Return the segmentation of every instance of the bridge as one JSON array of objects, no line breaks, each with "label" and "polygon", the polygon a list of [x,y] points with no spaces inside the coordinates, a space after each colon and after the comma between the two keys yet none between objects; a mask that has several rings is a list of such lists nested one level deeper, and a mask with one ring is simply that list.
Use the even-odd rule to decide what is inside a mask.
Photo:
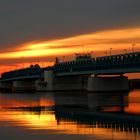
[{"label": "bridge", "polygon": [[[75,60],[64,62],[59,62],[57,58],[57,60],[54,66],[45,68],[41,68],[37,65],[22,69],[7,72],[3,73],[0,81],[3,88],[9,87],[23,89],[21,90],[30,89],[37,89],[45,91],[60,90],[78,90],[99,91],[122,90],[129,90],[127,83],[128,79],[122,75],[125,73],[131,73],[140,72],[140,52],[134,52],[136,53],[131,53],[114,55],[98,57],[95,58],[90,55],[92,54],[85,54],[83,55],[77,54]],[[100,75],[118,75],[112,78],[108,77],[100,77]]]},{"label": "bridge", "polygon": [[134,52],[136,53],[131,53],[116,55],[107,56],[92,58],[89,53],[83,56],[80,55],[76,57],[76,60],[72,61],[59,63],[54,66],[54,71],[57,76],[62,76],[75,75],[96,74],[94,75],[107,74],[118,74],[131,73],[140,72],[140,52]]},{"label": "bridge", "polygon": [[123,108],[127,104],[123,104],[125,100],[127,100],[128,95],[130,88],[129,84],[128,77],[122,75],[126,73],[131,73],[140,72],[140,52],[136,52],[134,53],[120,54],[116,55],[97,57],[91,57],[91,54],[77,55],[75,60],[64,62],[59,62],[57,58],[55,65],[50,67],[41,68],[37,65],[31,66],[30,67],[3,73],[0,82],[0,88],[4,90],[9,89],[13,91],[71,91],[84,91],[88,92],[89,99],[94,99],[90,107],[91,108],[97,108],[100,106],[109,106],[109,104]]},{"label": "bridge", "polygon": [[36,66],[31,65],[30,67],[22,69],[16,70],[11,71],[3,73],[2,76],[1,81],[4,82],[11,81],[20,80],[24,80],[29,79],[27,80],[32,79],[37,79],[41,77],[41,69],[39,65],[34,65]]},{"label": "bridge", "polygon": [[39,79],[40,79],[44,78],[41,76],[43,76],[42,74],[42,70],[39,65],[35,64],[37,65],[32,65],[29,67],[21,69],[11,71],[3,73],[0,80],[0,89],[8,91],[11,90],[9,91],[13,90],[14,91],[18,89],[19,90],[35,90],[35,81]]}]

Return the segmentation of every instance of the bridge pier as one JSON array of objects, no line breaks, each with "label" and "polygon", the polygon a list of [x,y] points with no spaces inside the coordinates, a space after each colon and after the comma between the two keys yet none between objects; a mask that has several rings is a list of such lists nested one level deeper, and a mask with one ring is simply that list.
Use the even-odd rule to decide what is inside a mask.
[{"label": "bridge pier", "polygon": [[129,91],[129,82],[127,77],[123,76],[107,77],[100,77],[96,76],[94,77],[90,77],[88,78],[88,82],[87,91],[90,92],[105,92],[122,91],[120,92],[125,91]]},{"label": "bridge pier", "polygon": [[87,80],[88,78],[84,76],[66,76],[62,77],[55,77],[54,80],[54,90],[57,91],[85,91],[87,87]]},{"label": "bridge pier", "polygon": [[35,91],[36,89],[35,84],[35,80],[20,80],[22,81],[18,80],[17,81],[13,81],[13,83],[12,88],[13,92],[18,91]]},{"label": "bridge pier", "polygon": [[5,92],[6,91],[12,91],[12,84],[14,84],[10,81],[8,82],[4,82],[0,81],[0,90]]},{"label": "bridge pier", "polygon": [[36,92],[37,91],[46,91],[47,89],[47,84],[49,84],[42,79],[39,79],[35,81]]},{"label": "bridge pier", "polygon": [[79,75],[73,76],[55,76],[54,72],[52,70],[48,70],[44,72],[44,80],[47,84],[46,85],[46,90],[49,91],[71,91],[69,90],[74,91],[82,91],[86,90],[87,86],[87,84],[88,76]]},{"label": "bridge pier", "polygon": [[46,84],[45,90],[48,91],[53,91],[54,89],[54,74],[53,70],[46,70],[48,71],[44,71],[44,81]]}]

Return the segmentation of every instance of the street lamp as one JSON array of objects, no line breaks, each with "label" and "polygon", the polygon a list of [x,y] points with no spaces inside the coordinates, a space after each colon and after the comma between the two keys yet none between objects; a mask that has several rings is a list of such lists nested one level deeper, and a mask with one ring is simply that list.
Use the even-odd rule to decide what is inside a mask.
[{"label": "street lamp", "polygon": [[112,49],[111,47],[110,50],[110,56],[112,52],[111,53]]},{"label": "street lamp", "polygon": [[107,56],[107,51],[104,52],[105,56]]},{"label": "street lamp", "polygon": [[91,57],[93,57],[93,51],[91,51]]},{"label": "street lamp", "polygon": [[134,52],[134,46],[137,44],[132,44],[132,52]]},{"label": "street lamp", "polygon": [[64,55],[62,58],[63,63],[64,62],[66,57]]},{"label": "street lamp", "polygon": [[127,49],[124,49],[125,54],[127,54]]}]

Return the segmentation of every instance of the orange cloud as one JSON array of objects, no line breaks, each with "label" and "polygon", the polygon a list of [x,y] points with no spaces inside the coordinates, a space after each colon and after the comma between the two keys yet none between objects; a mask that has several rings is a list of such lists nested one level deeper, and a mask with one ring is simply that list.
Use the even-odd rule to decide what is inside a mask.
[{"label": "orange cloud", "polygon": [[112,48],[112,52],[113,54],[118,53],[124,53],[124,50],[128,52],[132,52],[132,44],[136,44],[134,49],[136,50],[134,51],[139,51],[140,45],[140,26],[136,28],[124,29],[120,29],[103,31],[92,33],[84,34],[76,36],[61,39],[42,41],[36,41],[23,44],[16,47],[15,50],[0,53],[0,60],[3,59],[14,59],[28,58],[39,57],[51,57],[58,56],[56,57],[63,56],[69,56],[76,53],[90,52],[91,51],[95,52],[95,56],[101,55],[105,55],[105,51],[107,55],[108,52],[109,54],[109,49]]}]

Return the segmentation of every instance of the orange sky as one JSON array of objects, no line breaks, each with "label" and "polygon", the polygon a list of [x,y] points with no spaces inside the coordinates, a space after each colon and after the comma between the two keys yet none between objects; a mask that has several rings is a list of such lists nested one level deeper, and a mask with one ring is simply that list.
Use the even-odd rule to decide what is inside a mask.
[{"label": "orange sky", "polygon": [[0,73],[7,71],[24,67],[31,64],[38,63],[42,66],[52,65],[54,61],[56,56],[61,58],[61,62],[73,58],[75,53],[82,53],[93,52],[93,56],[105,55],[109,55],[111,47],[112,49],[111,53],[114,54],[121,53],[132,52],[132,44],[135,44],[134,49],[136,51],[140,51],[140,27],[134,27],[136,28],[120,29],[108,30],[97,32],[78,35],[60,39],[49,40],[35,41],[28,42],[17,46],[16,45],[14,49],[12,47],[12,50],[8,49],[0,53],[0,57],[1,67]]}]

